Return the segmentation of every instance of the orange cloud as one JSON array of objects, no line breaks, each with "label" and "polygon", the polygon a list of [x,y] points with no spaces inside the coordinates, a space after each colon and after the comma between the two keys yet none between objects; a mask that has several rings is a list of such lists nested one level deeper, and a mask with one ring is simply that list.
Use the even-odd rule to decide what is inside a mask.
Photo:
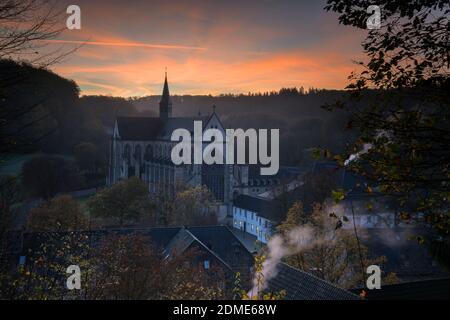
[{"label": "orange cloud", "polygon": [[[86,1],[83,9],[87,21],[80,32],[68,31],[64,33],[64,39],[55,39],[48,42],[50,47],[54,45],[81,46],[66,62],[52,67],[54,71],[66,77],[73,79],[79,84],[83,94],[104,94],[126,96],[139,96],[160,93],[164,74],[164,67],[168,67],[171,94],[210,94],[252,92],[278,90],[282,87],[300,86],[333,89],[343,89],[347,83],[347,76],[357,67],[351,61],[361,55],[358,45],[364,34],[356,32],[337,31],[337,19],[330,16],[330,20],[308,18],[313,13],[323,11],[319,4],[314,10],[303,4],[309,11],[296,11],[284,4],[260,8],[260,0],[251,5],[234,6],[223,3],[203,2],[196,6],[176,1],[153,1],[146,10],[143,3],[137,12],[137,7],[122,5],[105,10]],[[95,17],[97,23],[90,23],[89,17]],[[133,21],[124,20],[134,16]]]},{"label": "orange cloud", "polygon": [[[137,59],[118,59],[121,61],[109,63],[100,60],[89,65],[82,63],[76,65],[56,66],[55,71],[76,80],[80,84],[83,94],[106,94],[128,96],[159,94],[163,75],[164,66],[168,66],[170,84],[173,93],[184,94],[216,94],[230,92],[266,91],[277,90],[282,87],[297,86],[342,89],[347,84],[347,76],[355,67],[350,60],[333,53],[325,53],[315,52],[305,53],[297,49],[273,54],[269,53],[248,57],[244,60],[232,60],[211,58],[206,54],[196,54],[183,59],[172,58],[162,54],[144,55]],[[115,54],[127,56],[126,49],[121,48],[123,52]]]},{"label": "orange cloud", "polygon": [[190,46],[175,45],[153,44],[142,43],[130,42],[117,42],[95,41],[68,40],[51,39],[44,41],[48,43],[65,44],[75,44],[84,45],[107,46],[130,47],[150,48],[163,49],[171,49],[192,50],[205,50],[206,48]]}]

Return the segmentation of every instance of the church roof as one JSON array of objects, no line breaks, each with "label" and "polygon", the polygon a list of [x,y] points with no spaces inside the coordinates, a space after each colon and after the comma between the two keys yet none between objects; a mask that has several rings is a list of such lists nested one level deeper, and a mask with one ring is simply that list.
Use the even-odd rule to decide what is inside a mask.
[{"label": "church roof", "polygon": [[171,100],[169,90],[167,78],[167,74],[166,72],[164,85],[163,87],[163,91],[161,99],[160,104],[171,104]]},{"label": "church roof", "polygon": [[[183,117],[171,117],[171,110],[168,115],[157,117],[117,117],[116,121],[118,133],[122,140],[141,141],[164,140],[166,141],[171,140],[171,135],[175,129],[186,129],[193,134],[194,128],[194,121],[201,121],[204,129],[211,117],[215,116],[215,110],[211,115],[207,116]],[[166,72],[160,106],[160,114],[161,112],[161,106],[166,106],[172,103],[171,102]]]},{"label": "church roof", "polygon": [[141,141],[152,140],[170,140],[171,135],[174,130],[180,128],[184,128],[191,132],[194,130],[194,121],[202,121],[204,126],[210,117],[208,116],[199,116],[195,117],[175,117],[164,120],[158,117],[117,117],[117,123],[119,135],[123,140]]},{"label": "church roof", "polygon": [[164,123],[160,118],[152,117],[118,117],[117,120],[118,131],[120,136],[122,140],[155,140],[163,127]]}]

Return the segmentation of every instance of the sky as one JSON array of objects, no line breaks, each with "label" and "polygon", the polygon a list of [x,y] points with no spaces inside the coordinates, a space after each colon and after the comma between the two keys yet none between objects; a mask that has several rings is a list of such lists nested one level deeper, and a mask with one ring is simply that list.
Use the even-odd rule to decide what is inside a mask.
[{"label": "sky", "polygon": [[53,71],[77,82],[83,95],[97,94],[128,97],[133,96],[157,95],[161,93],[165,69],[167,70],[171,94],[208,94],[261,92],[277,90],[283,87],[310,87],[332,89],[343,89],[347,83],[347,78],[351,71],[356,69],[355,61],[363,57],[360,44],[366,32],[337,24],[337,14],[323,11],[325,1],[279,0],[229,0],[225,1],[205,0],[165,0],[62,0],[59,5],[66,6],[76,4],[81,8],[81,30],[66,30],[55,39],[48,43],[48,47],[79,48],[62,62],[51,67]]}]

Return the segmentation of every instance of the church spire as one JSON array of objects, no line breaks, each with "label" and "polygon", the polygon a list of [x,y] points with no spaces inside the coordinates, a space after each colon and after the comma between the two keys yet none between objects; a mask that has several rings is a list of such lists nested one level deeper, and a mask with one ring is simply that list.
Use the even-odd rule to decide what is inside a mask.
[{"label": "church spire", "polygon": [[165,78],[161,100],[159,104],[160,108],[160,118],[165,119],[170,118],[172,113],[172,104],[170,96],[167,78],[167,67],[165,73]]}]

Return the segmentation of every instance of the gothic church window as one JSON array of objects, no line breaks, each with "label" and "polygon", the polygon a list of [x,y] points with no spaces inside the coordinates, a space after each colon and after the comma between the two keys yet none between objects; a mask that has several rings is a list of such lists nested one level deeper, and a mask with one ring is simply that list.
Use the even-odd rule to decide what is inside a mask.
[{"label": "gothic church window", "polygon": [[129,144],[126,144],[124,149],[123,158],[128,161],[130,161],[131,155],[131,148]]},{"label": "gothic church window", "polygon": [[137,162],[140,162],[141,160],[141,146],[139,145],[138,144],[135,148],[134,157]]},{"label": "gothic church window", "polygon": [[144,158],[146,161],[150,161],[153,157],[153,147],[151,145],[147,145],[145,153]]}]

